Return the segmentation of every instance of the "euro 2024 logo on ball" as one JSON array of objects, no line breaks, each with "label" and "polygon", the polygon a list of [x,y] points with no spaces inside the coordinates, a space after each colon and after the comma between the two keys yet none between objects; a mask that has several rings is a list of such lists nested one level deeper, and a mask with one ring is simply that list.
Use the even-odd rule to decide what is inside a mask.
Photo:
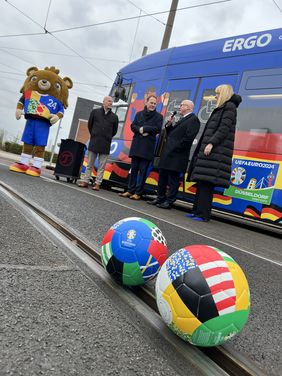
[{"label": "euro 2024 logo on ball", "polygon": [[143,218],[135,217],[130,217],[121,220],[113,225],[106,233],[102,241],[101,257],[103,265],[108,272],[117,282],[131,286],[142,285],[156,276],[161,266],[168,257],[168,250],[165,239],[160,229],[153,223]]}]

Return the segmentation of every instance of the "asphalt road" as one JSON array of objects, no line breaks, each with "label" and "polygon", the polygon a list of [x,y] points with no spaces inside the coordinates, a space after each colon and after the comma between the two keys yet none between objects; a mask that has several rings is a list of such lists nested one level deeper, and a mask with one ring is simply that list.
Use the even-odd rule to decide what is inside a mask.
[{"label": "asphalt road", "polygon": [[[1,212],[0,231],[1,235],[0,244],[0,338],[0,375],[46,376],[109,375],[186,375],[189,367],[189,375],[194,376],[206,375],[193,361],[185,360],[157,330],[152,330],[147,319],[141,318],[133,307],[125,304],[119,293],[123,289],[115,284],[114,288],[110,288],[98,274],[92,273],[59,241],[33,218],[27,218],[25,212],[0,191],[0,208]],[[149,310],[146,315],[157,315]],[[136,303],[131,295],[132,305]]]},{"label": "asphalt road", "polygon": [[183,211],[175,210],[163,210],[147,205],[145,201],[135,202],[119,197],[116,192],[103,190],[95,192],[62,182],[56,182],[50,174],[45,178],[34,178],[10,172],[4,165],[0,165],[0,180],[13,188],[26,197],[40,205],[99,247],[104,234],[112,224],[123,218],[133,216],[142,216],[154,222],[162,231],[167,240],[169,248],[171,253],[186,245],[197,244],[208,244],[219,248],[233,257],[240,265],[244,271],[249,282],[251,293],[251,313],[248,323],[242,332],[227,344],[242,353],[247,355],[261,367],[266,370],[266,375],[279,375],[282,368],[281,347],[281,289],[282,275],[281,270],[282,258],[280,240],[276,237],[220,221],[213,220],[208,223],[197,223],[186,218]]}]

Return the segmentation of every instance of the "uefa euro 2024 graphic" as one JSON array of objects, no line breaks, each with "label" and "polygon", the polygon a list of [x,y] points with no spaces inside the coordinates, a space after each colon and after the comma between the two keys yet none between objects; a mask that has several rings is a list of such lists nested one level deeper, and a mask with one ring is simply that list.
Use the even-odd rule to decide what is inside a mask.
[{"label": "uefa euro 2024 graphic", "polygon": [[276,163],[252,160],[246,160],[233,158],[232,169],[230,181],[231,184],[228,189],[225,189],[224,194],[232,197],[244,199],[268,205],[271,203],[272,196],[274,188],[279,165]]}]

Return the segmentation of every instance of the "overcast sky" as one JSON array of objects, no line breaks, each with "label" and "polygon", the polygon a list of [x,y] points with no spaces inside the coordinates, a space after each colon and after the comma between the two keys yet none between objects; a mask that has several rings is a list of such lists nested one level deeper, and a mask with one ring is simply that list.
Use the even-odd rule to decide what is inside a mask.
[{"label": "overcast sky", "polygon": [[[141,17],[148,13],[169,11],[171,0],[59,0],[0,0],[0,7],[0,111],[1,115],[0,130],[5,128],[5,137],[10,140],[21,136],[26,120],[15,121],[15,108],[20,95],[19,90],[25,78],[26,70],[33,65],[42,68],[53,65],[60,69],[62,77],[68,76],[74,81],[74,87],[70,91],[69,106],[62,121],[62,127],[59,138],[67,138],[77,97],[100,101],[109,91],[116,74],[127,63],[140,57],[144,46],[148,46],[148,53],[157,52],[160,48],[168,13],[159,14],[152,17]],[[231,36],[278,28],[282,26],[282,0],[225,0],[180,0],[169,47],[191,44]],[[67,31],[59,30],[139,16],[142,18],[74,29]],[[57,128],[57,124],[51,128],[50,140],[54,140]],[[194,7],[196,6],[216,2],[217,4]],[[48,33],[44,34],[44,26]]]}]

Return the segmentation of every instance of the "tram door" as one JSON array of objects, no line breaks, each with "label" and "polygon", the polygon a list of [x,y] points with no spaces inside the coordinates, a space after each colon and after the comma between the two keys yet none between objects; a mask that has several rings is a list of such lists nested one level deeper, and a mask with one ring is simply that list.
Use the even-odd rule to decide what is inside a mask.
[{"label": "tram door", "polygon": [[216,103],[214,99],[215,93],[215,88],[222,84],[227,84],[231,85],[236,92],[236,88],[239,87],[239,75],[227,75],[225,76],[206,77],[199,80],[199,86],[197,92],[196,98],[194,98],[195,107],[194,111],[197,114],[201,124],[201,127],[196,139],[193,150],[190,151],[193,152],[198,141],[202,134],[205,125],[211,113],[215,107]]},{"label": "tram door", "polygon": [[[197,115],[199,119],[201,124],[199,132],[195,139],[190,152],[190,161],[193,154],[197,144],[203,132],[206,123],[211,113],[215,107],[216,103],[214,99],[215,93],[215,88],[222,84],[231,84],[234,90],[239,87],[239,75],[227,75],[225,76],[205,77],[199,79],[197,90],[195,97],[191,97],[194,102],[195,106],[194,111]],[[186,176],[183,183],[184,187],[184,192],[188,192],[188,187],[191,183],[186,182]]]}]

